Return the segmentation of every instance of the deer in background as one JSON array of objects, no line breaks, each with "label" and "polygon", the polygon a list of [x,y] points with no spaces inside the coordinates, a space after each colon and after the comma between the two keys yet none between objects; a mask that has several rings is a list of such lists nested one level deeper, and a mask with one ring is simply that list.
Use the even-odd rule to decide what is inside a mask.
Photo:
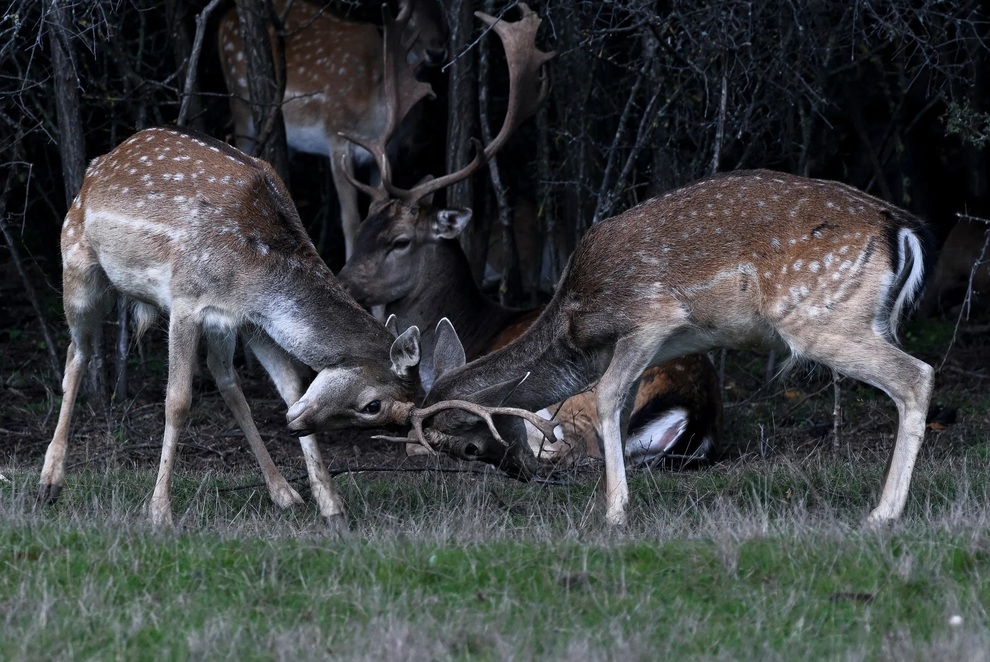
[{"label": "deer in background", "polygon": [[[302,501],[274,465],[255,426],[231,363],[238,331],[271,377],[281,397],[290,406],[287,417],[290,431],[299,435],[313,493],[322,515],[335,527],[344,524],[343,503],[321,459],[314,431],[352,426],[379,427],[408,419],[408,405],[417,390],[418,330],[412,327],[397,338],[347,296],[309,240],[289,195],[270,166],[216,140],[170,128],[142,130],[90,164],[81,189],[66,215],[61,237],[64,307],[71,337],[62,387],[64,395],[54,436],[48,448],[41,475],[39,499],[53,502],[63,488],[68,437],[75,399],[86,364],[94,355],[97,330],[119,291],[133,299],[138,337],[163,310],[168,314],[168,378],[162,457],[149,511],[155,526],[171,526],[170,483],[180,431],[190,411],[192,378],[201,336],[206,342],[210,372],[256,456],[273,502],[285,508]],[[303,380],[310,368],[318,373],[305,393]]]},{"label": "deer in background", "polygon": [[652,199],[589,229],[570,259],[555,295],[538,319],[519,339],[466,365],[464,351],[451,329],[443,333],[433,353],[438,375],[422,406],[411,412],[410,421],[420,443],[460,457],[503,456],[510,462],[518,460],[511,450],[526,433],[517,416],[541,424],[529,413],[587,389],[597,379],[596,399],[604,443],[606,520],[615,526],[625,522],[628,493],[621,441],[634,384],[645,369],[681,356],[722,347],[770,346],[789,349],[794,359],[815,361],[883,390],[895,401],[899,427],[880,501],[870,515],[871,522],[897,518],[903,511],[916,457],[923,440],[926,414],[934,382],[934,369],[895,346],[898,319],[920,294],[932,248],[931,235],[922,221],[893,206],[844,184],[755,170],[717,176]]},{"label": "deer in background", "polygon": [[[503,345],[533,323],[539,311],[508,309],[486,298],[474,282],[468,262],[456,239],[472,217],[469,209],[440,209],[430,203],[435,192],[471,175],[503,146],[515,130],[544,103],[548,86],[541,68],[554,54],[539,52],[534,43],[541,19],[521,3],[521,19],[511,23],[480,13],[475,13],[498,34],[503,43],[509,70],[508,111],[498,134],[469,165],[444,177],[425,181],[408,190],[393,186],[385,146],[390,136],[386,132],[375,143],[362,143],[380,165],[381,177],[378,187],[363,187],[374,202],[368,219],[361,225],[354,251],[338,277],[363,306],[385,305],[385,313],[423,329],[421,378],[427,389],[432,382],[433,331],[442,317],[451,318],[463,336],[467,357],[475,358]],[[721,436],[721,399],[715,371],[704,356],[684,358],[670,365],[654,369],[644,380],[639,394],[632,435],[625,449],[636,461],[664,458],[675,463],[710,458],[716,451]],[[547,442],[534,430],[528,441],[539,457],[558,460],[574,450],[599,455],[598,423],[592,407],[593,395],[587,392],[553,408],[564,430],[563,440]],[[418,99],[401,96],[425,94],[424,88],[403,88],[386,82],[391,128],[399,124],[403,110],[412,107]],[[530,465],[509,465],[511,474],[528,476]]]},{"label": "deer in background", "polygon": [[[388,75],[415,80],[415,71],[421,64],[436,65],[447,59],[447,28],[443,8],[437,0],[401,0],[398,17],[386,23],[384,39],[377,26],[336,17],[310,1],[294,0],[284,20],[285,93],[282,108],[288,146],[303,152],[328,156],[339,203],[346,255],[350,256],[360,219],[356,190],[352,183],[355,162],[366,164],[369,155],[340,135],[344,133],[372,141],[386,129],[385,94],[383,87],[386,63],[395,70]],[[246,66],[236,10],[232,9],[221,19],[218,30],[218,44],[222,68],[228,90],[238,146],[246,152],[252,151],[255,134],[249,102]],[[287,3],[277,3],[283,9]]]}]

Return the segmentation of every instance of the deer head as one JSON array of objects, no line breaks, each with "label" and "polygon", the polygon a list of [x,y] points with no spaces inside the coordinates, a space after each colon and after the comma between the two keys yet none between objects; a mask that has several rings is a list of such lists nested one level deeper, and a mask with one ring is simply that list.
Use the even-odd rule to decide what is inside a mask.
[{"label": "deer head", "polygon": [[[408,259],[416,235],[431,232],[454,236],[470,218],[471,212],[465,209],[438,209],[431,204],[433,194],[470,176],[503,147],[517,128],[539,108],[546,99],[549,84],[543,66],[555,54],[539,51],[534,44],[541,21],[525,4],[520,3],[521,18],[511,23],[479,12],[475,14],[499,36],[505,50],[509,72],[509,94],[508,107],[501,129],[488,145],[482,147],[476,143],[476,154],[471,163],[459,170],[435,179],[427,179],[410,189],[402,189],[392,184],[391,167],[385,148],[395,128],[411,107],[430,91],[425,86],[406,76],[387,81],[385,85],[388,112],[387,129],[374,140],[367,140],[357,135],[345,133],[346,137],[372,154],[381,174],[380,185],[372,187],[353,181],[354,185],[369,195],[372,201],[368,216],[362,225],[369,224],[366,237],[387,225],[404,229],[387,248],[389,255],[385,261],[374,257],[348,262],[343,272],[345,280],[355,282],[359,273],[361,281],[369,284],[387,273],[401,273],[402,269],[392,269],[392,263]],[[383,295],[355,292],[365,301],[381,301]],[[373,263],[388,265],[386,270],[376,271]],[[366,243],[360,253],[369,254],[369,247]],[[385,290],[397,284],[390,283],[379,286]]]}]

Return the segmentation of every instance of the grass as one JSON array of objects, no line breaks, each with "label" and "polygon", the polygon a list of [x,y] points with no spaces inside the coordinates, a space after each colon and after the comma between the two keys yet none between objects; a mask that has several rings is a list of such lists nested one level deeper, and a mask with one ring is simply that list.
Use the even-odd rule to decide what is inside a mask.
[{"label": "grass", "polygon": [[879,530],[860,525],[879,489],[883,463],[857,462],[822,452],[799,465],[787,459],[727,463],[701,473],[633,473],[631,523],[621,532],[603,526],[594,476],[580,475],[564,486],[521,485],[492,476],[367,474],[338,478],[354,523],[351,536],[328,537],[313,506],[282,513],[255,490],[232,489],[253,476],[177,476],[174,500],[180,528],[163,534],[149,529],[142,510],[154,476],[124,471],[72,474],[60,504],[45,510],[32,503],[37,476],[18,468],[0,470],[10,481],[0,485],[0,658],[7,659],[613,659],[982,659],[990,646],[990,582],[989,472],[984,454],[975,449],[947,459],[922,458],[904,520]]}]

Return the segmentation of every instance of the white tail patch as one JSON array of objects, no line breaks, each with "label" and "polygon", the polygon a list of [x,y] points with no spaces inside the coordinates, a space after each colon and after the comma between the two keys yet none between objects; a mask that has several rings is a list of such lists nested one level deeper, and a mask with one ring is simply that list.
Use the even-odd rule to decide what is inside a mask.
[{"label": "white tail patch", "polygon": [[157,307],[139,300],[132,300],[131,305],[131,321],[134,334],[137,339],[141,338],[144,334],[157,319],[159,315],[159,311]]},{"label": "white tail patch", "polygon": [[681,437],[686,429],[688,422],[689,412],[683,408],[675,408],[667,412],[662,416],[652,421],[646,426],[630,434],[626,441],[625,455],[628,460],[635,462],[648,462],[670,451]]},{"label": "white tail patch", "polygon": [[894,282],[902,282],[900,289],[890,311],[887,328],[891,337],[896,340],[897,336],[897,328],[904,309],[913,305],[920,296],[924,283],[924,251],[921,240],[913,230],[903,228],[898,231],[899,242],[898,263]]},{"label": "white tail patch", "polygon": [[[542,459],[554,459],[562,457],[569,453],[573,445],[573,441],[566,442],[563,427],[559,425],[554,427],[554,434],[556,442],[552,443],[547,440],[540,431],[529,422],[524,420],[528,444],[535,455]],[[549,410],[544,407],[535,413],[545,420],[552,420],[553,416]]]}]

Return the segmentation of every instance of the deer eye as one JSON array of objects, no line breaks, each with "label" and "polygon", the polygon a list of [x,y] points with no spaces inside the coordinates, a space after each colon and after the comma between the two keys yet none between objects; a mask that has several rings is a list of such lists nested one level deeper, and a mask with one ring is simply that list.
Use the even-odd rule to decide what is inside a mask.
[{"label": "deer eye", "polygon": [[399,237],[394,240],[391,245],[390,250],[404,250],[408,248],[411,244],[411,240],[407,237]]},{"label": "deer eye", "polygon": [[373,400],[366,405],[361,411],[361,413],[371,414],[373,415],[379,413],[381,408],[381,402],[378,400]]}]

